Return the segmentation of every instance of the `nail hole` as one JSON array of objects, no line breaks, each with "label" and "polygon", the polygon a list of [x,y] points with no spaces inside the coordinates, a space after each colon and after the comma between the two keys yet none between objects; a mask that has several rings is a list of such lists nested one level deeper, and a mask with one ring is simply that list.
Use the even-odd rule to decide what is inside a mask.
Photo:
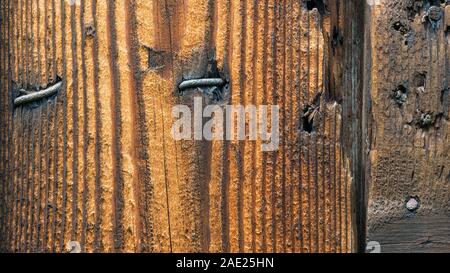
[{"label": "nail hole", "polygon": [[427,78],[426,72],[416,72],[414,76],[414,83],[415,87],[425,87],[426,81],[426,76]]},{"label": "nail hole", "polygon": [[91,37],[91,38],[96,36],[96,30],[94,26],[90,23],[85,26],[85,34],[87,37]]},{"label": "nail hole", "polygon": [[401,22],[400,21],[396,21],[392,26],[394,30],[399,32],[403,35],[404,35],[408,34],[409,30],[410,30],[408,26],[407,26]]},{"label": "nail hole", "polygon": [[393,92],[393,98],[397,104],[398,106],[402,106],[406,102],[408,95],[407,96],[408,91],[406,87],[403,85],[399,85]]},{"label": "nail hole", "polygon": [[324,15],[324,14],[326,10],[326,5],[323,0],[307,0],[306,3],[306,7],[308,11],[311,11],[316,8],[318,10],[319,14]]},{"label": "nail hole", "polygon": [[433,115],[430,113],[421,113],[420,115],[419,124],[418,124],[420,127],[425,129],[428,128],[433,125]]},{"label": "nail hole", "polygon": [[163,51],[159,51],[147,46],[143,45],[141,47],[141,58],[142,62],[141,65],[143,70],[157,70],[163,68],[165,65],[165,61],[166,53]]},{"label": "nail hole", "polygon": [[315,118],[318,112],[318,107],[308,105],[304,108],[302,116],[303,128],[303,130],[306,132],[311,133],[315,131],[314,124]]}]

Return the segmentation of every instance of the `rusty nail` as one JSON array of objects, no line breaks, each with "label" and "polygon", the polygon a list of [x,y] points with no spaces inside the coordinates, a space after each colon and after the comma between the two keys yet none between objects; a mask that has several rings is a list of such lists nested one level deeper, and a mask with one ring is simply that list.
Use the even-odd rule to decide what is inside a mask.
[{"label": "rusty nail", "polygon": [[187,80],[180,83],[179,88],[182,91],[188,89],[200,87],[208,87],[221,86],[225,84],[224,80],[220,78],[204,78],[202,79],[197,79]]},{"label": "rusty nail", "polygon": [[55,94],[60,90],[62,86],[62,82],[61,81],[53,85],[46,89],[35,92],[27,91],[22,89],[20,92],[22,94],[26,94],[16,98],[14,101],[14,106],[17,106],[30,103],[33,102],[49,97]]},{"label": "rusty nail", "polygon": [[224,101],[229,93],[228,90],[228,85],[226,81],[221,78],[204,78],[202,79],[196,79],[183,81],[179,86],[179,90],[180,90],[182,94],[184,90],[198,88],[203,94],[207,96],[209,103],[215,104],[219,104]]}]

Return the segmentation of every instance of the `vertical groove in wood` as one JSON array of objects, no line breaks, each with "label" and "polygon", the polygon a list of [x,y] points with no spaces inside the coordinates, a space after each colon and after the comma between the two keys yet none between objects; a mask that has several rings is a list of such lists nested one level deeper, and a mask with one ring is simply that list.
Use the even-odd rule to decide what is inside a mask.
[{"label": "vertical groove in wood", "polygon": [[58,205],[57,201],[59,192],[58,191],[59,184],[58,173],[58,145],[59,147],[58,138],[58,100],[59,99],[55,98],[53,109],[53,122],[52,126],[53,134],[53,185],[52,208],[52,216],[51,231],[50,238],[52,243],[51,246],[51,253],[56,251],[57,216],[58,211],[59,212]]},{"label": "vertical groove in wood", "polygon": [[147,252],[152,250],[153,238],[153,224],[149,214],[150,204],[153,196],[150,173],[148,144],[148,127],[146,123],[148,119],[146,116],[143,101],[142,77],[140,75],[142,69],[139,65],[141,60],[138,54],[139,49],[136,16],[136,11],[137,5],[135,1],[126,1],[126,20],[125,25],[127,38],[128,60],[130,64],[130,75],[131,79],[129,84],[130,92],[130,103],[132,106],[132,141],[133,143],[132,152],[134,168],[137,168],[137,174],[133,178],[134,191],[136,204],[135,212],[136,220],[136,239],[137,245],[135,250]]},{"label": "vertical groove in wood", "polygon": [[[0,175],[2,175],[2,179],[0,179],[0,215],[2,217],[0,220],[0,239],[1,241],[0,246],[0,250],[4,248],[3,245],[4,238],[3,237],[5,225],[4,226],[5,212],[6,199],[5,188],[5,182],[3,171],[0,171]],[[0,43],[2,48],[6,46],[6,42],[3,42],[2,38],[5,38],[6,34],[4,29],[6,24],[3,23],[3,19],[5,16],[5,11],[7,10],[3,1],[0,5]],[[0,75],[0,122],[0,126],[6,127],[3,117],[5,111],[3,110],[4,108],[3,97],[6,92],[6,88],[4,91],[3,88],[7,87],[3,84],[4,78]],[[3,55],[5,51],[0,51],[0,57],[2,60],[0,63],[0,70],[6,69],[5,65],[5,60],[3,60],[7,57]],[[3,141],[6,141],[4,134],[4,128],[0,134],[0,146],[5,147]],[[4,161],[4,154],[5,150],[0,147],[0,160]],[[5,170],[5,161],[0,163],[0,170]]]},{"label": "vertical groove in wood", "polygon": [[[35,226],[36,234],[36,238],[35,243],[33,248],[33,252],[39,252],[40,242],[41,235],[40,237],[41,210],[42,206],[41,202],[42,198],[42,160],[40,156],[35,159],[39,162],[37,163],[38,167],[38,177],[37,181],[38,193],[36,200],[37,204],[36,215],[36,222]],[[38,147],[38,155],[42,154],[42,125],[42,107],[40,107],[38,113],[37,117],[38,139],[37,143]]]},{"label": "vertical groove in wood", "polygon": [[68,178],[67,169],[67,157],[68,159],[67,150],[67,104],[68,106],[67,99],[68,81],[66,80],[67,76],[66,46],[66,40],[65,36],[66,30],[66,12],[65,1],[60,0],[59,9],[60,7],[60,19],[61,21],[59,26],[61,35],[61,52],[60,52],[62,61],[61,68],[61,75],[63,82],[61,90],[62,112],[62,129],[60,133],[63,139],[62,144],[62,159],[61,196],[61,225],[59,237],[59,242],[58,251],[62,252],[64,244],[66,229],[66,221],[67,217],[66,213],[67,209],[67,176]]},{"label": "vertical groove in wood", "polygon": [[86,252],[87,220],[87,210],[90,203],[89,196],[89,192],[88,175],[87,171],[88,167],[88,151],[89,147],[88,138],[88,125],[90,117],[88,115],[87,83],[88,79],[86,69],[86,32],[84,27],[85,23],[86,1],[82,0],[80,4],[80,15],[79,30],[81,33],[81,46],[80,44],[81,55],[82,99],[83,124],[82,127],[82,165],[82,201],[81,199],[82,207],[81,209],[82,217],[81,225],[80,246],[83,252]]}]

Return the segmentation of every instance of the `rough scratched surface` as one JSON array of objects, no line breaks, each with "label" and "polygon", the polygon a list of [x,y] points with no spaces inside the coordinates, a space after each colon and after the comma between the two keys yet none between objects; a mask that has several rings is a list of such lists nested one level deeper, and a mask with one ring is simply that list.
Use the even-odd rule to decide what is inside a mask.
[{"label": "rough scratched surface", "polygon": [[[1,0],[1,74],[0,245],[2,250],[16,252],[65,252],[68,241],[78,241],[83,252],[348,252],[356,250],[356,229],[352,209],[360,210],[360,204],[352,202],[351,190],[360,188],[354,181],[361,178],[361,121],[362,5],[357,1],[326,1],[326,10],[321,1],[153,0],[98,1],[94,0]],[[230,94],[221,104],[276,104],[280,106],[280,149],[275,152],[260,152],[261,141],[175,141],[170,134],[173,119],[171,113],[172,106],[182,103],[192,107],[192,95],[179,95],[177,87],[182,80],[202,77],[222,77],[230,82]],[[414,171],[414,181],[404,193],[419,194],[425,208],[444,212],[447,207],[445,196],[431,195],[431,187],[448,187],[448,147],[443,146],[447,125],[445,112],[433,112],[435,126],[424,132],[411,125],[407,136],[402,128],[380,132],[374,148],[384,137],[395,145],[386,149],[375,149],[373,178],[377,178],[377,165],[386,164],[393,168],[392,179],[380,179],[372,196],[396,189],[388,184],[412,175],[404,170]],[[426,90],[431,97],[413,97],[404,107],[411,108],[421,100],[423,111],[432,110],[444,98],[442,66],[446,52],[441,43],[432,44],[426,35],[439,35],[443,40],[442,27],[437,33],[418,32],[408,52],[401,44],[384,49],[375,43],[373,50],[379,54],[394,54],[402,66],[417,66],[417,72],[442,73],[432,81],[427,77]],[[12,102],[17,89],[38,90],[60,79],[64,84],[59,94],[36,104],[13,108]],[[373,76],[379,78],[378,93],[390,95],[392,88],[411,77],[393,68],[384,74],[395,74],[399,82],[387,81],[379,71],[374,69]],[[394,107],[389,118],[380,113],[380,126],[400,126],[401,108]],[[402,62],[405,52],[423,57],[421,61]],[[313,119],[308,119],[303,113],[312,108],[317,109]],[[385,108],[379,104],[374,104],[374,117]],[[430,201],[442,200],[438,208],[431,207]],[[392,194],[386,201],[397,201]],[[392,16],[380,8],[383,16]],[[417,156],[404,156],[413,151]],[[381,22],[377,27],[388,27]]]},{"label": "rough scratched surface", "polygon": [[[366,18],[368,49],[366,58],[372,60],[372,67],[368,74],[370,90],[371,109],[368,120],[370,149],[368,154],[370,165],[368,191],[367,240],[380,242],[382,252],[411,252],[426,251],[432,252],[449,251],[450,237],[448,230],[450,219],[450,140],[449,135],[450,77],[449,56],[450,34],[445,22],[444,13],[445,1],[415,1],[411,0],[393,1],[386,1],[368,8]],[[418,200],[418,207],[408,211],[407,204],[412,198]],[[439,12],[434,15],[430,12],[426,17],[431,6]]]}]

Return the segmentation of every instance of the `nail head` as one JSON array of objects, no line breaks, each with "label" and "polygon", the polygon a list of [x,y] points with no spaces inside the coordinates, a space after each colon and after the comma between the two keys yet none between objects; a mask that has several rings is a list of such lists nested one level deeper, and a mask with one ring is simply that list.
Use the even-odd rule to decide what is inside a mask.
[{"label": "nail head", "polygon": [[409,197],[408,201],[406,203],[406,208],[409,210],[407,211],[413,212],[417,210],[419,206],[419,201],[417,197]]}]

